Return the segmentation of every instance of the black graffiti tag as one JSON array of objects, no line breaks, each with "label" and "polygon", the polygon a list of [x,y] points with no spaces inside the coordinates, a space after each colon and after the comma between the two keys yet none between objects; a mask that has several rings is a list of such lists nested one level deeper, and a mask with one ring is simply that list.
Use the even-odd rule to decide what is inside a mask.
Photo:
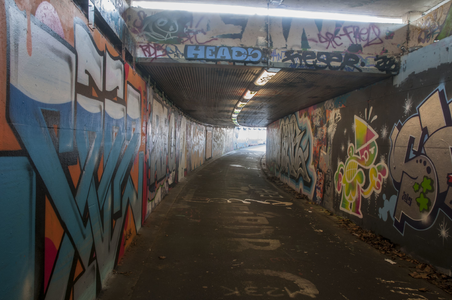
[{"label": "black graffiti tag", "polygon": [[313,68],[317,70],[329,69],[330,70],[344,70],[347,66],[360,72],[362,72],[361,67],[365,66],[365,63],[360,61],[359,57],[357,55],[350,53],[346,53],[343,55],[340,53],[323,52],[305,51],[298,51],[290,50],[285,52],[285,58],[281,61],[284,62],[291,61],[293,67],[298,68],[300,67]]},{"label": "black graffiti tag", "polygon": [[400,66],[399,64],[394,57],[381,56],[377,55],[375,59],[376,63],[375,67],[380,71],[382,72],[386,72],[388,74],[396,74],[399,72]]}]

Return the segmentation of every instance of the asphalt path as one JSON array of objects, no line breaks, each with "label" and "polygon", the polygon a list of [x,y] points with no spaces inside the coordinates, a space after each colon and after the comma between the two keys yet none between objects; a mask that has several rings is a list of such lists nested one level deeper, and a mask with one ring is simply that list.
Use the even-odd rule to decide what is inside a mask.
[{"label": "asphalt path", "polygon": [[261,161],[265,153],[265,145],[231,152],[220,158],[206,163],[174,188],[153,211],[121,263],[116,269],[100,296],[100,300],[121,299],[324,299],[330,300],[343,299],[355,300],[370,299],[451,299],[450,295],[423,280],[409,277],[410,270],[404,261],[388,262],[386,257],[339,226],[336,218],[323,212],[321,208],[285,192],[266,178],[261,169]]}]

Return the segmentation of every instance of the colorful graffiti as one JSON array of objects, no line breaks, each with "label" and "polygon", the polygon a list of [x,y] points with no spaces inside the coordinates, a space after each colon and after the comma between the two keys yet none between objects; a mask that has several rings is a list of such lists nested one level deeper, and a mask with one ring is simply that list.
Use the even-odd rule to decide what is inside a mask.
[{"label": "colorful graffiti", "polygon": [[337,124],[341,119],[340,103],[330,100],[321,104],[305,109],[269,125],[267,129],[267,168],[273,173],[299,192],[303,193],[316,203],[331,206],[331,202],[326,195],[330,196],[333,192],[332,185],[331,157],[333,141],[336,132]]},{"label": "colorful graffiti", "polygon": [[184,49],[184,55],[186,60],[197,60],[220,61],[245,62],[258,63],[262,60],[263,56],[262,50],[253,48],[232,47],[216,46],[208,46],[186,45]]},{"label": "colorful graffiti", "polygon": [[417,108],[417,112],[402,123],[401,121],[394,125],[391,135],[391,147],[389,164],[392,178],[398,193],[394,214],[394,224],[401,234],[405,232],[405,223],[418,230],[427,229],[435,223],[440,209],[448,215],[452,217],[452,204],[450,200],[449,189],[452,184],[452,141],[451,137],[452,129],[452,117],[450,109],[450,101],[447,100],[445,88],[441,86],[427,97]]},{"label": "colorful graffiti", "polygon": [[[19,162],[26,176],[2,182],[3,193],[14,195],[16,185],[22,182],[29,192],[21,198],[30,205],[29,218],[24,221],[33,235],[35,226],[43,226],[42,235],[34,236],[29,245],[22,243],[16,247],[44,248],[43,293],[48,300],[70,296],[79,299],[83,293],[94,294],[99,288],[96,278],[103,282],[123,253],[129,241],[141,226],[141,213],[143,186],[144,148],[141,142],[143,125],[146,121],[143,102],[146,97],[145,82],[133,75],[129,65],[124,64],[114,49],[101,40],[96,43],[82,19],[74,19],[74,47],[34,18],[29,18],[12,3],[8,6],[9,28],[10,46],[14,45],[16,51],[10,51],[9,64],[9,92],[7,116],[23,151],[12,157],[2,157],[1,169],[15,161]],[[34,292],[33,280],[29,280],[30,273],[19,273],[12,271],[8,274],[9,290],[4,297],[18,300],[23,292],[22,281],[29,281],[30,294]],[[33,214],[43,209],[44,224],[35,223]],[[33,268],[35,262],[11,259],[26,268]],[[17,223],[6,216],[2,220],[2,224]],[[27,34],[27,26],[32,33],[30,40]],[[11,200],[12,211],[18,208]]]},{"label": "colorful graffiti", "polygon": [[[135,38],[143,50],[143,55],[156,59],[167,52],[168,45],[177,46],[181,50],[183,45],[198,45],[229,47],[247,49],[251,47],[279,49],[285,49],[321,52],[327,52],[331,57],[321,54],[318,67],[326,67],[332,63],[335,68],[338,59],[337,53],[348,56],[342,60],[347,68],[353,70],[364,67],[360,64],[367,62],[356,58],[355,54],[366,56],[384,53],[389,56],[400,54],[400,46],[407,44],[407,26],[394,24],[359,23],[346,21],[314,20],[295,18],[270,18],[267,25],[265,18],[242,16],[231,17],[223,14],[182,12],[176,13],[169,11],[158,11],[131,7],[124,13],[124,17]],[[218,60],[218,53],[232,57],[233,53],[227,53],[226,48],[222,48],[221,52],[206,47],[206,52],[199,56],[199,60],[202,55],[205,59]],[[311,64],[317,57],[308,57]],[[247,55],[241,54],[238,58],[246,59]],[[153,43],[163,44],[161,49]]]},{"label": "colorful graffiti", "polygon": [[337,170],[334,176],[334,181],[337,193],[341,193],[341,198],[340,209],[352,215],[362,218],[361,206],[362,197],[368,198],[374,193],[379,194],[382,188],[382,184],[388,175],[388,169],[386,165],[383,161],[375,165],[378,155],[378,146],[376,141],[379,136],[373,128],[364,120],[357,116],[354,116],[354,126],[355,140],[354,144],[350,143],[347,151],[348,155],[345,163],[339,161]]},{"label": "colorful graffiti", "polygon": [[315,189],[316,175],[315,171],[312,165],[313,146],[311,124],[307,117],[300,117],[296,115],[291,115],[280,122],[281,145],[280,156],[281,154],[279,170],[284,180],[288,180],[299,191],[312,197]]},{"label": "colorful graffiti", "polygon": [[[81,16],[60,19],[59,15],[67,14],[68,5],[55,2],[55,6],[46,1],[17,6],[14,0],[1,1],[0,11],[2,26],[7,29],[7,34],[1,36],[0,77],[4,86],[0,90],[0,184],[6,207],[0,212],[2,228],[10,227],[15,229],[0,231],[0,237],[9,242],[0,248],[3,261],[0,269],[0,292],[5,299],[94,299],[117,263],[121,259],[152,209],[170,188],[191,170],[204,162],[205,127],[187,119],[175,108],[165,106],[147,84],[98,31],[87,27],[87,21],[75,6],[71,7]],[[223,150],[211,156],[221,155],[233,148],[232,129],[227,129],[230,134],[217,138],[216,145]],[[195,127],[194,139],[187,135],[187,127]]]}]

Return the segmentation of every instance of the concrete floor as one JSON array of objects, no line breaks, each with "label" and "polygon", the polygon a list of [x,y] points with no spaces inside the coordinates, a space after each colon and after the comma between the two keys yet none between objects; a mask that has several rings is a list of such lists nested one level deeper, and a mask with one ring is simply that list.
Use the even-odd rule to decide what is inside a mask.
[{"label": "concrete floor", "polygon": [[[312,298],[333,300],[340,299],[360,300],[365,299],[451,299],[450,295],[423,280],[410,278],[407,262],[399,261],[394,265],[385,261],[386,257],[337,225],[336,218],[321,212],[320,207],[313,207],[307,201],[294,198],[267,181],[260,168],[260,160],[265,153],[265,145],[232,152],[214,161],[208,162],[175,187],[152,213],[120,265],[116,269],[100,296],[100,300],[121,299],[251,299],[257,298],[302,299]],[[418,288],[426,288],[428,292],[420,292]]]}]

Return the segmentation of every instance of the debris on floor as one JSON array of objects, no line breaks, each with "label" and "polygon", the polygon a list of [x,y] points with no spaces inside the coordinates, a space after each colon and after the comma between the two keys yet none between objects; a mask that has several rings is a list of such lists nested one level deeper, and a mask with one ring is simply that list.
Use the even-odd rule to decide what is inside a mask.
[{"label": "debris on floor", "polygon": [[394,261],[389,259],[385,259],[385,261],[393,265],[398,264]]},{"label": "debris on floor", "polygon": [[131,272],[121,272],[114,270],[113,269],[113,274],[118,274],[127,276],[133,273]]},{"label": "debris on floor", "polygon": [[[387,239],[377,235],[368,230],[365,230],[348,219],[346,219],[336,216],[339,220],[339,226],[347,230],[358,238],[380,251],[380,253],[390,256],[391,259],[384,259],[391,264],[397,260],[401,260],[409,262],[416,265],[416,270],[408,274],[413,278],[426,280],[442,289],[452,295],[452,277],[436,271],[431,265],[423,264],[397,249],[397,247]],[[290,187],[285,183],[281,182],[279,178],[269,174],[267,170],[264,170],[267,179],[294,196],[297,199],[302,199],[308,201],[310,205],[316,204],[310,201],[305,195],[299,193]],[[321,211],[323,211],[330,216],[335,216],[334,213],[322,208]],[[304,209],[310,213],[312,213],[313,207],[310,207],[310,210]]]},{"label": "debris on floor", "polygon": [[359,226],[355,224],[350,220],[346,219],[339,219],[340,228],[341,227],[346,229],[361,240],[372,246],[383,254],[390,256],[392,260],[397,260],[397,259],[406,261],[416,265],[415,270],[409,274],[412,277],[418,279],[424,279],[437,286],[452,295],[452,277],[438,272],[430,265],[422,263],[414,259],[397,249],[397,247],[387,239],[377,235],[368,230],[364,230]]}]

